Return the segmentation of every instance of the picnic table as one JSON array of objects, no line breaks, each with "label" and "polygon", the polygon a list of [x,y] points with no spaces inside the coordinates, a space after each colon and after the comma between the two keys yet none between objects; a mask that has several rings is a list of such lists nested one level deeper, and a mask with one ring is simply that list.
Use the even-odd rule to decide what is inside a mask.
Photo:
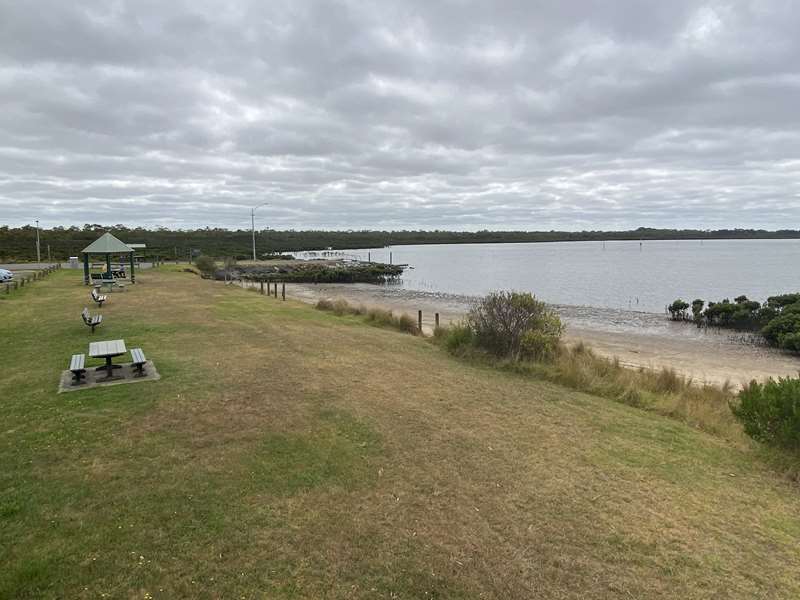
[{"label": "picnic table", "polygon": [[104,369],[107,371],[106,379],[113,379],[113,369],[117,368],[121,368],[121,365],[114,365],[112,362],[113,357],[119,356],[125,354],[127,350],[123,339],[105,341],[91,342],[89,346],[89,356],[96,358],[105,358],[106,364],[95,369],[98,371]]},{"label": "picnic table", "polygon": [[113,279],[102,279],[99,284],[95,284],[95,287],[100,288],[104,288],[111,293],[115,288],[124,291],[125,289],[125,284],[117,281]]}]

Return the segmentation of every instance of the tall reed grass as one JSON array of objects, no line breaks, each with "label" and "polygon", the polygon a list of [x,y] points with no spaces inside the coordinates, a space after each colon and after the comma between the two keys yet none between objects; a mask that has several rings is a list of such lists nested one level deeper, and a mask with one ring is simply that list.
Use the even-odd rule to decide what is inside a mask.
[{"label": "tall reed grass", "polygon": [[333,300],[327,299],[320,299],[315,306],[318,310],[328,311],[338,316],[349,315],[363,317],[366,322],[376,326],[390,328],[414,335],[420,335],[421,332],[415,319],[406,313],[395,314],[391,310],[375,307],[368,307],[364,305],[353,305],[342,299]]},{"label": "tall reed grass", "polygon": [[729,383],[719,386],[698,383],[668,368],[653,370],[625,367],[618,360],[598,356],[582,342],[569,347],[562,345],[550,361],[515,361],[496,358],[476,347],[468,327],[457,324],[435,332],[434,340],[453,354],[545,380],[575,389],[676,418],[698,428],[732,440],[744,440],[742,429],[730,409],[730,405],[735,399],[735,392]]}]

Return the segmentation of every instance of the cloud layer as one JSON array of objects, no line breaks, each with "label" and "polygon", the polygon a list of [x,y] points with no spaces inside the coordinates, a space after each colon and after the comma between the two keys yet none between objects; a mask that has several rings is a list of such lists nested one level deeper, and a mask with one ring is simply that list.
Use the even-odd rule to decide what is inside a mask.
[{"label": "cloud layer", "polygon": [[81,2],[0,0],[0,224],[17,225],[39,218],[45,226],[91,222],[176,226],[248,227],[250,206],[270,202],[258,211],[260,227],[287,228],[566,229],[638,227],[800,227],[800,12],[791,0],[764,0],[719,2],[615,0],[489,2],[462,0],[227,2],[199,1]]}]

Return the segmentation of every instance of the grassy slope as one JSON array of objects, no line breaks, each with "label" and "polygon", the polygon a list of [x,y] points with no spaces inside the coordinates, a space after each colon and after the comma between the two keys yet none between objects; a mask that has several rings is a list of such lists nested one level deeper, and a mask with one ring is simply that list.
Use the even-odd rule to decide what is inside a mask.
[{"label": "grassy slope", "polygon": [[72,352],[84,351],[91,336],[78,317],[88,295],[75,272],[62,271],[0,302],[0,358],[4,366],[0,419],[0,598],[146,598],[332,597],[441,598],[583,597],[792,598],[800,597],[800,496],[797,489],[769,472],[749,451],[662,417],[549,384],[457,362],[424,340],[315,311],[304,305],[270,299],[177,272],[146,272],[128,293],[112,295],[95,339],[125,338],[129,346],[141,345],[160,369],[162,381],[56,395],[57,377]]}]

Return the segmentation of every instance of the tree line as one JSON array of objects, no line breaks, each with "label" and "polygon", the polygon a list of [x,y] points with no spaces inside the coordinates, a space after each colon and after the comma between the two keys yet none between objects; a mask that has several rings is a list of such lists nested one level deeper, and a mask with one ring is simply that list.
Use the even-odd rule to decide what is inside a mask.
[{"label": "tree line", "polygon": [[[398,245],[429,244],[551,242],[563,241],[766,239],[800,238],[800,230],[783,230],[725,229],[710,231],[687,229],[661,229],[641,227],[626,231],[476,231],[411,230],[397,231],[362,230],[335,231],[317,230],[261,230],[256,232],[257,253],[262,254],[330,249],[340,250]],[[42,259],[63,260],[70,256],[78,256],[81,250],[106,231],[126,242],[147,244],[147,255],[184,260],[191,253],[220,257],[228,256],[244,260],[252,255],[251,231],[208,228],[187,230],[153,229],[115,225],[86,224],[82,226],[60,227],[40,230]],[[0,262],[28,261],[36,259],[36,229],[31,226],[14,228],[3,225],[0,229]]]}]

